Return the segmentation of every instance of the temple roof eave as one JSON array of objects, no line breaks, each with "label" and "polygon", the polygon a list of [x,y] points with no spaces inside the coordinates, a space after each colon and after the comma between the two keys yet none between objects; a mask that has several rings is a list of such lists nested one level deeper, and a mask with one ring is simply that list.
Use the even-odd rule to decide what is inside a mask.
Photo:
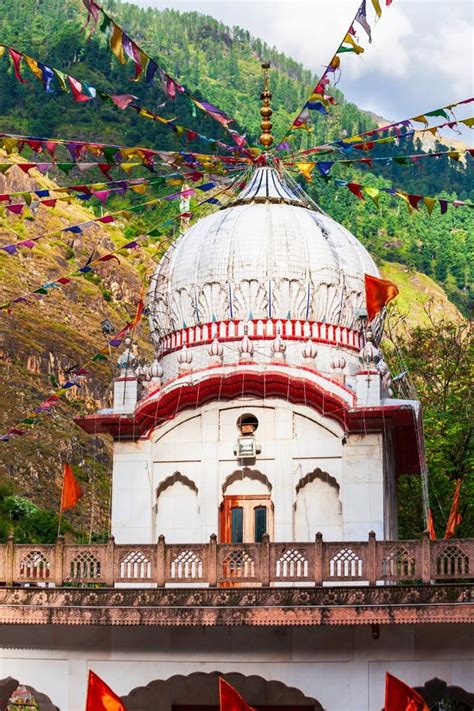
[{"label": "temple roof eave", "polygon": [[116,412],[108,410],[75,419],[76,424],[90,434],[106,433],[116,440],[129,440],[147,439],[155,428],[172,419],[184,410],[195,409],[213,401],[228,401],[242,397],[269,398],[282,398],[296,405],[304,405],[314,409],[319,414],[335,421],[349,434],[383,432],[391,430],[394,436],[396,473],[420,473],[420,456],[417,437],[417,402],[389,400],[376,407],[357,407],[354,393],[343,385],[310,369],[296,368],[278,364],[262,365],[249,363],[230,366],[213,367],[181,376],[148,394],[131,413]]}]

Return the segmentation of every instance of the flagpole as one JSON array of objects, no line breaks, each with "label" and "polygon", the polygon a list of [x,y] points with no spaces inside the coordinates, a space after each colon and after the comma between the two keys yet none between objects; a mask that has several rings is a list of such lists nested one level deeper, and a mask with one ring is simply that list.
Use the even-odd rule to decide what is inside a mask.
[{"label": "flagpole", "polygon": [[57,538],[59,538],[60,534],[60,529],[62,521],[62,516],[63,512],[62,505],[64,489],[65,474],[64,467],[63,468],[63,477],[61,493],[60,505],[60,509],[58,523]]}]

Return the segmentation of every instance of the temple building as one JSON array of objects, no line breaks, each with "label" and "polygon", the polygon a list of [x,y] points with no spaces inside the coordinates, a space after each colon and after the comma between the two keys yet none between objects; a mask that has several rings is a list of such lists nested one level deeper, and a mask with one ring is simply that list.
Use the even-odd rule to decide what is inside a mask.
[{"label": "temple building", "polygon": [[[397,530],[397,476],[423,474],[423,434],[418,402],[395,398],[389,371],[382,354],[383,312],[368,323],[364,276],[380,276],[376,264],[357,238],[323,211],[265,154],[225,206],[195,222],[164,254],[149,284],[147,305],[156,358],[144,365],[129,338],[120,357],[111,406],[76,421],[89,434],[106,433],[113,438],[111,539],[105,545],[17,545],[10,539],[0,556],[1,597],[1,678],[11,676],[50,697],[38,708],[83,711],[88,668],[93,670],[121,696],[129,711],[210,711],[218,708],[217,677],[222,674],[258,711],[380,711],[386,670],[418,689],[431,705],[450,697],[458,711],[474,707],[474,650],[471,621],[474,541],[399,541]],[[267,111],[263,134],[272,129]]]}]

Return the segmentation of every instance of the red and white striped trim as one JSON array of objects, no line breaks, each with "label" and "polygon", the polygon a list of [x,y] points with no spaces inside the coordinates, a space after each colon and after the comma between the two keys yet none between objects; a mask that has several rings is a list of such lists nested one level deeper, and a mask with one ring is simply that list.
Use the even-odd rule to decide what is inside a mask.
[{"label": "red and white striped trim", "polygon": [[248,337],[254,340],[273,340],[278,333],[283,339],[290,341],[304,341],[310,338],[315,342],[342,347],[358,352],[363,346],[361,334],[347,327],[323,323],[300,320],[285,320],[270,318],[246,321],[240,320],[229,320],[192,326],[167,334],[161,341],[161,355],[165,355],[174,351],[181,349],[183,345],[190,347],[210,344],[215,337],[222,342],[230,342],[242,339],[246,329]]}]

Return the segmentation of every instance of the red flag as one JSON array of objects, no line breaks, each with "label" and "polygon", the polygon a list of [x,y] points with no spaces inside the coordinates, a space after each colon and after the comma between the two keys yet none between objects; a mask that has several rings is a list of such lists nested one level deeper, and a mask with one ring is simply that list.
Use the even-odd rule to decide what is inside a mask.
[{"label": "red flag", "polygon": [[421,695],[402,681],[386,672],[385,701],[384,711],[430,711],[428,707]]},{"label": "red flag", "polygon": [[349,190],[361,200],[365,200],[364,196],[361,191],[361,186],[360,184],[352,183],[348,183],[347,186]]},{"label": "red flag", "polygon": [[365,274],[365,284],[367,309],[369,322],[380,312],[383,307],[399,294],[399,290],[395,284],[387,280],[380,279],[367,274]]},{"label": "red flag", "polygon": [[77,102],[81,102],[90,101],[93,97],[82,92],[83,87],[81,83],[72,76],[67,76],[67,78],[71,88],[74,100]]},{"label": "red flag", "polygon": [[90,670],[89,673],[86,706],[85,711],[127,711],[120,699],[107,685],[100,677]]},{"label": "red flag", "polygon": [[15,75],[18,80],[23,83],[29,83],[21,76],[20,69],[21,59],[23,58],[23,54],[9,47],[8,51],[13,62]]},{"label": "red flag", "polygon": [[461,478],[456,481],[454,496],[448,520],[444,537],[446,539],[452,538],[455,534],[456,527],[461,524],[462,518],[459,512],[459,501],[461,482]]},{"label": "red flag", "polygon": [[64,465],[63,486],[61,500],[61,511],[75,507],[79,499],[83,496],[83,492],[73,473],[71,465],[67,461]]},{"label": "red flag", "polygon": [[427,521],[429,536],[431,540],[436,540],[436,537],[437,538],[431,509],[429,509],[428,512],[428,523]]},{"label": "red flag", "polygon": [[144,295],[144,288],[142,284],[140,291],[139,298],[137,305],[136,313],[133,320],[131,324],[132,329],[136,327],[140,320],[144,309],[144,303],[143,299]]},{"label": "red flag", "polygon": [[223,679],[219,677],[219,693],[220,711],[255,711],[254,707],[250,707],[235,689],[227,682]]}]

